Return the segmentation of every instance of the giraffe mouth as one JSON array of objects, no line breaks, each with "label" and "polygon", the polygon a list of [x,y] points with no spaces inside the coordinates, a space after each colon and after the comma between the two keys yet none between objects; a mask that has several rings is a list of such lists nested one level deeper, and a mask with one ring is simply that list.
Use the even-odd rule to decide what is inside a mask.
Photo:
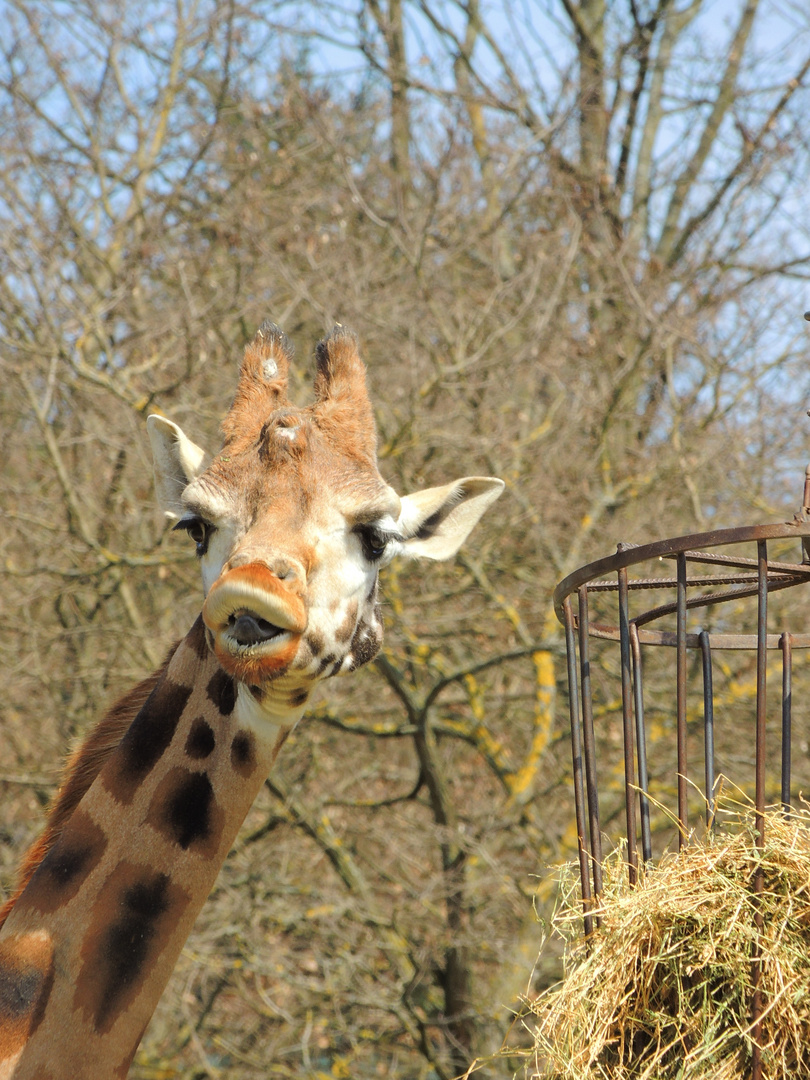
[{"label": "giraffe mouth", "polygon": [[287,632],[283,627],[275,625],[259,615],[248,610],[232,613],[228,618],[228,626],[225,632],[227,638],[239,647],[246,648],[270,642]]},{"label": "giraffe mouth", "polygon": [[262,564],[249,564],[228,571],[213,585],[203,606],[203,619],[214,638],[214,651],[224,667],[239,677],[257,681],[281,672],[292,660],[307,622],[306,610],[302,601]]}]

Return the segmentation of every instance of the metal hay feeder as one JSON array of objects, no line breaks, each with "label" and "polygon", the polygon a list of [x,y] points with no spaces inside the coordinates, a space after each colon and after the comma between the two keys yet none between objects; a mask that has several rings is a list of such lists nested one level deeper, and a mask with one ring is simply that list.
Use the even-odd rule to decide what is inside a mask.
[{"label": "metal hay feeder", "polygon": [[[603,831],[606,776],[601,774],[595,733],[592,639],[618,643],[618,658],[608,646],[620,695],[621,732],[615,734],[623,764],[623,818],[629,880],[633,885],[654,854],[651,815],[670,794],[673,803],[662,819],[673,824],[679,851],[690,834],[689,798],[701,790],[707,828],[713,828],[718,780],[716,741],[718,730],[714,673],[719,657],[729,650],[746,653],[755,661],[753,776],[729,776],[735,784],[753,783],[756,827],[760,846],[764,835],[767,767],[778,760],[780,802],[787,814],[791,805],[791,721],[794,650],[810,649],[810,636],[787,625],[798,616],[769,612],[770,595],[810,582],[810,469],[808,465],[802,508],[792,522],[712,531],[673,538],[641,546],[619,545],[617,553],[582,567],[561,581],[553,593],[556,613],[565,630],[579,862],[586,934],[593,932],[593,908],[602,891]],[[648,758],[650,681],[646,674],[648,657],[674,649],[674,703],[671,674],[667,699],[664,677],[657,680],[658,714],[674,711],[670,768],[658,773],[653,793]],[[780,707],[767,709],[768,650],[781,668]],[[760,1077],[758,1021],[763,1008],[756,990],[752,1003],[753,1079]],[[752,892],[761,893],[765,883],[761,867],[752,874]],[[734,625],[745,607],[749,599],[748,625],[739,633]],[[700,722],[687,713],[702,697]],[[603,661],[598,673],[609,684],[612,674]],[[697,613],[710,625],[689,628]],[[671,671],[673,652],[666,653],[669,663],[656,669]]]}]

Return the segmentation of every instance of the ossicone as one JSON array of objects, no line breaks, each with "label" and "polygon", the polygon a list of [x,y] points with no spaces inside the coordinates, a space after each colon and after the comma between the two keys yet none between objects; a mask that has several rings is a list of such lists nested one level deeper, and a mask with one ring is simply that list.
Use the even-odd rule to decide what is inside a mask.
[{"label": "ossicone", "polygon": [[356,403],[367,403],[366,370],[360,356],[357,336],[354,332],[338,324],[332,330],[316,347],[317,372],[314,385],[317,402],[354,399]]},{"label": "ossicone", "polygon": [[317,372],[314,383],[316,402],[316,412],[326,421],[328,417],[335,422],[352,427],[356,430],[358,441],[365,444],[367,450],[373,453],[376,447],[376,434],[372,408],[369,400],[366,383],[366,368],[360,356],[358,340],[354,332],[338,324],[331,331],[316,347]]},{"label": "ossicone", "polygon": [[247,376],[260,381],[279,394],[285,393],[290,362],[294,354],[294,349],[286,335],[276,323],[265,320],[246,347],[240,378]]},{"label": "ossicone", "polygon": [[286,335],[277,325],[269,321],[264,321],[246,346],[240,370],[238,385],[232,406],[224,420],[222,427],[226,442],[231,442],[243,432],[262,424],[269,413],[286,404],[289,366],[293,356],[293,348]]}]

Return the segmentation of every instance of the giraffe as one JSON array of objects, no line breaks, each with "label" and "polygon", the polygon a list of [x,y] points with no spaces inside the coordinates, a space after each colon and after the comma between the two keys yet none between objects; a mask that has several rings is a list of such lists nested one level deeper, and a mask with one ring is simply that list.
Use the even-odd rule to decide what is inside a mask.
[{"label": "giraffe", "polygon": [[473,476],[400,498],[378,473],[375,425],[356,337],[338,325],[316,348],[315,402],[299,409],[286,398],[291,346],[279,327],[264,322],[245,350],[234,400],[222,423],[223,449],[211,460],[178,426],[160,415],[148,417],[157,493],[167,517],[197,545],[205,602],[189,633],[170,652],[161,668],[121,698],[70,759],[42,836],[23,860],[17,889],[0,916],[0,1080],[111,1080],[127,1076],[133,1056],[197,916],[254,798],[319,680],[362,667],[378,653],[382,637],[377,572],[396,555],[449,559],[504,486],[500,479]]}]

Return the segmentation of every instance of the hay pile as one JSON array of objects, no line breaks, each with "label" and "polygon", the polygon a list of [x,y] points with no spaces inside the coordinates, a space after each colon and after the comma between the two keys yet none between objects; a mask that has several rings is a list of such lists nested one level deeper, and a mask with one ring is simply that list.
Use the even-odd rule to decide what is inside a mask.
[{"label": "hay pile", "polygon": [[[582,935],[581,908],[572,873],[555,923],[566,939],[566,976],[562,983],[528,1003],[522,1020],[533,1033],[535,1044],[527,1074],[533,1077],[625,1080],[743,1080],[751,1075],[752,959],[756,953],[755,903],[751,887],[757,854],[752,812],[743,811],[708,843],[690,845],[682,854],[666,856],[635,889],[629,888],[620,852],[606,861],[601,927],[587,944]],[[802,812],[789,821],[776,812],[767,815],[762,859],[765,887],[761,908],[764,920],[760,983],[764,1012],[761,1029],[762,1079],[810,1077],[810,815]]]}]

